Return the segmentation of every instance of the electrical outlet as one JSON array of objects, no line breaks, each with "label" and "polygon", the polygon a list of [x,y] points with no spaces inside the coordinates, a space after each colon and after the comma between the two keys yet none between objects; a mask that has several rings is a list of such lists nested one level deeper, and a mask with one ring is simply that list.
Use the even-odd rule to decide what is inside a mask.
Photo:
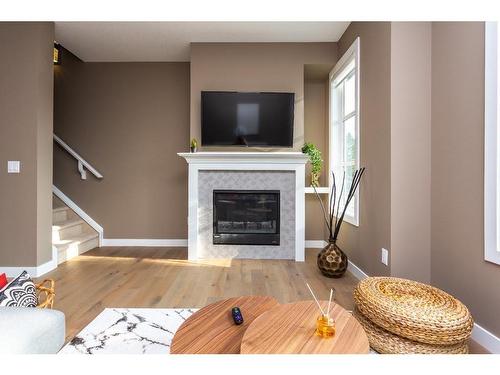
[{"label": "electrical outlet", "polygon": [[8,161],[7,170],[8,173],[20,173],[20,161]]},{"label": "electrical outlet", "polygon": [[381,250],[381,262],[387,266],[388,265],[389,251],[387,249],[383,248]]}]

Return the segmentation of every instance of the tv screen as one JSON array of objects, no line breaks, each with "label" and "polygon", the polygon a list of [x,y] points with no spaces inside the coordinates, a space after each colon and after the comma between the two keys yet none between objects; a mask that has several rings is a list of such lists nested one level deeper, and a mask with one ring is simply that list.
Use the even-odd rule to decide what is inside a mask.
[{"label": "tv screen", "polygon": [[202,146],[252,146],[275,147],[293,147],[294,100],[294,93],[276,93],[268,92],[256,93],[201,91],[201,112]]}]

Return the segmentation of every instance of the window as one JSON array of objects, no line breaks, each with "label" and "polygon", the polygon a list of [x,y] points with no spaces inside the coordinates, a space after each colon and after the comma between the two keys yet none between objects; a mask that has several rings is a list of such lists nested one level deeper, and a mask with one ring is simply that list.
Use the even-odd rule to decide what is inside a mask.
[{"label": "window", "polygon": [[500,199],[500,175],[499,171],[500,165],[500,133],[498,130],[499,109],[498,92],[499,87],[498,82],[499,73],[498,56],[498,31],[496,22],[485,22],[485,151],[484,200],[484,223],[485,237],[484,235],[485,260],[498,264],[500,264],[500,211],[499,207]]},{"label": "window", "polygon": [[[345,181],[343,197],[341,208],[343,207],[352,179],[355,170],[359,168],[359,52],[359,39],[358,37],[342,57],[330,73],[330,156],[330,165],[335,175],[338,194],[340,191],[343,177],[345,172]],[[359,193],[357,192],[348,207],[344,220],[354,225],[359,225]],[[332,175],[330,176],[330,187],[333,183]]]}]

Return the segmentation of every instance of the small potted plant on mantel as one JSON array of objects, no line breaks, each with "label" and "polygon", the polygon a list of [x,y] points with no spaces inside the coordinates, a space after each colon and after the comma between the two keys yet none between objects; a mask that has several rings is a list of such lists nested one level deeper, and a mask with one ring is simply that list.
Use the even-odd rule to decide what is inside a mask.
[{"label": "small potted plant on mantel", "polygon": [[302,148],[302,152],[308,155],[311,165],[311,187],[319,187],[319,178],[321,171],[323,163],[321,152],[313,143],[306,142]]},{"label": "small potted plant on mantel", "polygon": [[197,146],[198,144],[196,139],[194,138],[193,138],[190,143],[190,150],[193,154],[194,153],[197,151]]}]

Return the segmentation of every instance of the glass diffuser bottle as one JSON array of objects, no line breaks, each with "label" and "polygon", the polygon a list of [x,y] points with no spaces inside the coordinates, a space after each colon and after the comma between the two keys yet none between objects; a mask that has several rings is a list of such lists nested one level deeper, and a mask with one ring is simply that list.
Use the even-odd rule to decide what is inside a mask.
[{"label": "glass diffuser bottle", "polygon": [[321,314],[317,319],[316,324],[316,335],[317,335],[323,338],[329,338],[334,337],[335,333],[335,323],[333,318],[332,318],[328,315]]},{"label": "glass diffuser bottle", "polygon": [[325,313],[322,307],[308,283],[306,284],[317,306],[321,313],[316,320],[316,329],[315,334],[323,338],[329,338],[334,337],[335,333],[335,323],[334,319],[330,315],[330,309],[333,296],[334,292],[333,287],[330,291],[330,295],[327,308]]}]

